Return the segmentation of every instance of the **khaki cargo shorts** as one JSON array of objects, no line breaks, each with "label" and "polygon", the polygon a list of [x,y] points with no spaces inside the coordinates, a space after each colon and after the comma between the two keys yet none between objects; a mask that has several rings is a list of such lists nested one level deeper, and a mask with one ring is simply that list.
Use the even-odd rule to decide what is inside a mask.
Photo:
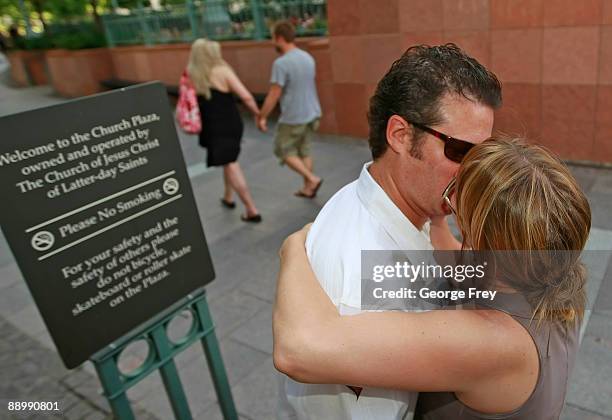
[{"label": "khaki cargo shorts", "polygon": [[310,148],[311,138],[313,134],[319,127],[319,117],[310,122],[305,124],[296,124],[298,125],[279,123],[278,125],[275,139],[274,154],[278,157],[281,165],[287,157],[294,156],[298,156],[302,158],[310,156]]}]

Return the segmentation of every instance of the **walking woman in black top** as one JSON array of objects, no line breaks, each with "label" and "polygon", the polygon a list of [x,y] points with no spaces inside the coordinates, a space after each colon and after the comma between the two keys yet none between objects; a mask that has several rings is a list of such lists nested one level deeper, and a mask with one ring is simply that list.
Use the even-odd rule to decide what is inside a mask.
[{"label": "walking woman in black top", "polygon": [[197,93],[202,122],[202,130],[199,136],[200,146],[207,148],[207,166],[223,166],[225,190],[221,203],[225,208],[234,208],[233,193],[235,191],[245,206],[246,212],[240,217],[247,222],[258,222],[262,220],[248,188],[244,175],[237,160],[240,152],[240,145],[244,129],[242,120],[233,96],[235,93],[256,117],[260,112],[253,97],[240,80],[232,69],[221,57],[220,43],[204,39],[198,39],[192,45],[187,70]]}]

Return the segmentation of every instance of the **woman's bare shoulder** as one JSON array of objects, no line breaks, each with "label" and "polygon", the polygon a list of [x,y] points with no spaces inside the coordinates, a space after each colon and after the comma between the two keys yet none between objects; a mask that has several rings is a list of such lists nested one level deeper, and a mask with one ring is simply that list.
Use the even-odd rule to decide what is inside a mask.
[{"label": "woman's bare shoulder", "polygon": [[[421,313],[425,325],[441,335],[442,339],[459,359],[472,360],[487,369],[493,367],[487,363],[487,359],[499,367],[499,357],[504,357],[507,362],[503,365],[511,366],[516,362],[514,355],[523,353],[533,344],[529,334],[520,324],[509,315],[503,312],[495,310],[438,310]],[[492,358],[483,358],[482,354],[492,355]]]},{"label": "woman's bare shoulder", "polygon": [[226,78],[234,74],[233,70],[228,65],[222,64],[218,64],[220,65],[215,65],[211,70],[211,75],[216,76],[222,76]]},{"label": "woman's bare shoulder", "polygon": [[[528,355],[535,349],[533,341],[528,331],[516,320],[508,314],[501,311],[492,310],[466,310],[462,311],[464,319],[470,328],[476,339],[493,354],[504,357],[507,363],[498,365],[501,368],[515,368],[524,364],[526,355]],[[537,349],[535,354],[537,357]]]},{"label": "woman's bare shoulder", "polygon": [[231,90],[229,89],[231,79],[233,76],[233,71],[228,66],[224,65],[216,65],[211,70],[210,77],[212,85],[217,89],[225,92]]}]

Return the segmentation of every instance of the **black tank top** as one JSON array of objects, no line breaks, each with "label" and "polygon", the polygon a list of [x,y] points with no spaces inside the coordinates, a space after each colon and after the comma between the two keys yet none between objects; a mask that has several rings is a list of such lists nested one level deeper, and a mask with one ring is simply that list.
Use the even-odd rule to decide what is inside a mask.
[{"label": "black tank top", "polygon": [[200,136],[200,140],[203,146],[208,146],[216,143],[220,141],[240,142],[243,132],[243,123],[232,92],[222,92],[213,88],[211,91],[211,98],[207,100],[202,96],[198,95],[198,103],[200,110],[202,125],[202,131]]}]

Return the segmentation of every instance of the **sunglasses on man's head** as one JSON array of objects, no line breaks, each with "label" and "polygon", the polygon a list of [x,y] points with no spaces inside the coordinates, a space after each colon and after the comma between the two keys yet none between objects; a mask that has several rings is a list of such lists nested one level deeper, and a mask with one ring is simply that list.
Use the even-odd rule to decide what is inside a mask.
[{"label": "sunglasses on man's head", "polygon": [[474,145],[473,143],[451,137],[425,125],[413,122],[410,124],[436,137],[444,142],[444,154],[448,159],[457,163],[460,163],[468,152]]}]

